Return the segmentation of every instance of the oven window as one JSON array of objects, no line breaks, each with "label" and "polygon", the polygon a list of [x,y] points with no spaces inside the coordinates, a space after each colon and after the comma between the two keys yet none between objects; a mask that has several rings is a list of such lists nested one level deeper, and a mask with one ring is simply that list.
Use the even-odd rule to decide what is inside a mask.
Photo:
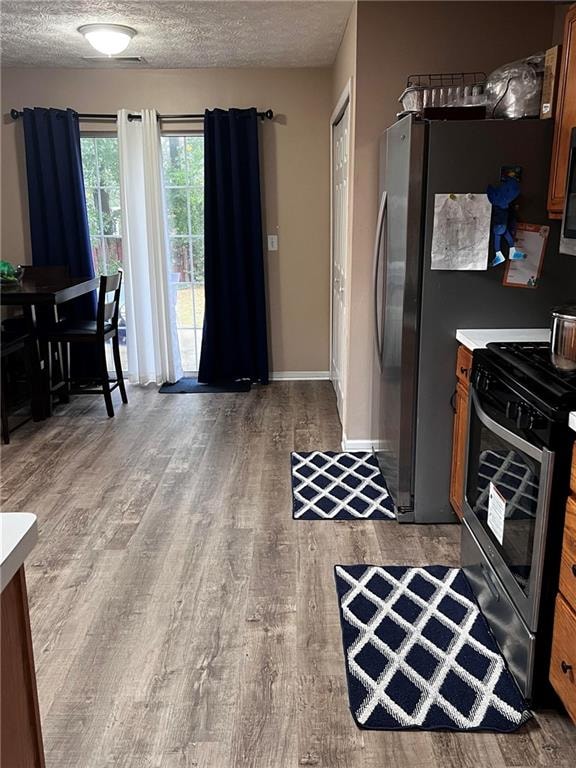
[{"label": "oven window", "polygon": [[[474,514],[490,538],[524,593],[528,595],[540,481],[540,464],[492,432],[472,412],[470,454],[467,484],[467,500]],[[490,484],[495,487],[497,497],[501,500],[500,512],[503,508],[503,515],[493,508],[489,511]]]}]

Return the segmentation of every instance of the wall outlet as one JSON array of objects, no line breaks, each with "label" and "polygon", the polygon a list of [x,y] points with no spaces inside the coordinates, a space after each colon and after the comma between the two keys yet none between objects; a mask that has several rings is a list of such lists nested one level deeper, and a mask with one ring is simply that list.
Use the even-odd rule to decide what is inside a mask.
[{"label": "wall outlet", "polygon": [[268,251],[278,251],[278,236],[276,235],[268,235],[267,238],[267,247]]}]

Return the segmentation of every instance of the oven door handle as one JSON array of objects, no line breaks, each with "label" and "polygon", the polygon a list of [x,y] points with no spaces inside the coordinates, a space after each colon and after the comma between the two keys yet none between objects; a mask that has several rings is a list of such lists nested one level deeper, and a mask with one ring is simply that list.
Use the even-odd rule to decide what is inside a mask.
[{"label": "oven door handle", "polygon": [[541,473],[541,484],[536,515],[536,524],[534,533],[532,562],[529,591],[532,603],[531,626],[536,630],[539,612],[542,580],[550,512],[550,504],[555,456],[554,452],[544,449]]},{"label": "oven door handle", "polygon": [[482,409],[478,395],[472,387],[471,394],[472,401],[476,413],[479,419],[488,429],[508,443],[542,464],[543,456],[543,452],[532,444],[520,437],[515,433],[507,429],[494,420]]}]

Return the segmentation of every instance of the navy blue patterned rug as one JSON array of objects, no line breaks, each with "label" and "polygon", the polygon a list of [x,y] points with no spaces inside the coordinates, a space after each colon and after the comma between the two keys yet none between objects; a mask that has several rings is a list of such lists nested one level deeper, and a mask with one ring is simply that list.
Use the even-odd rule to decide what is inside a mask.
[{"label": "navy blue patterned rug", "polygon": [[198,382],[196,377],[183,377],[175,383],[163,383],[158,392],[162,394],[203,393],[231,393],[248,392],[251,388],[251,382],[248,380],[241,380],[215,385],[204,384]]},{"label": "navy blue patterned rug", "polygon": [[353,565],[335,567],[351,711],[357,725],[364,729],[403,730],[514,731],[532,717],[508,669],[461,569],[436,566],[421,567]]},{"label": "navy blue patterned rug", "polygon": [[292,452],[291,457],[292,489],[293,499],[293,519],[355,520],[370,519],[395,519],[394,504],[378,466],[376,459],[370,452],[348,452],[344,453],[312,451],[313,452]]}]

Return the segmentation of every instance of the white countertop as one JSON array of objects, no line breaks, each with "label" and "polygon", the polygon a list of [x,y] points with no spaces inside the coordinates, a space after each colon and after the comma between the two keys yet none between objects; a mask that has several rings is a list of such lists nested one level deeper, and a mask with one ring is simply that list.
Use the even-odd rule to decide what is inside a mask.
[{"label": "white countertop", "polygon": [[481,348],[485,348],[488,343],[495,342],[518,342],[522,341],[535,342],[548,342],[550,338],[550,328],[535,328],[531,329],[521,328],[515,329],[458,329],[456,332],[456,340],[472,351]]},{"label": "white countertop", "polygon": [[37,529],[37,519],[35,515],[30,513],[0,513],[0,575],[1,591],[5,588],[24,562],[26,558],[33,548],[38,538]]}]

